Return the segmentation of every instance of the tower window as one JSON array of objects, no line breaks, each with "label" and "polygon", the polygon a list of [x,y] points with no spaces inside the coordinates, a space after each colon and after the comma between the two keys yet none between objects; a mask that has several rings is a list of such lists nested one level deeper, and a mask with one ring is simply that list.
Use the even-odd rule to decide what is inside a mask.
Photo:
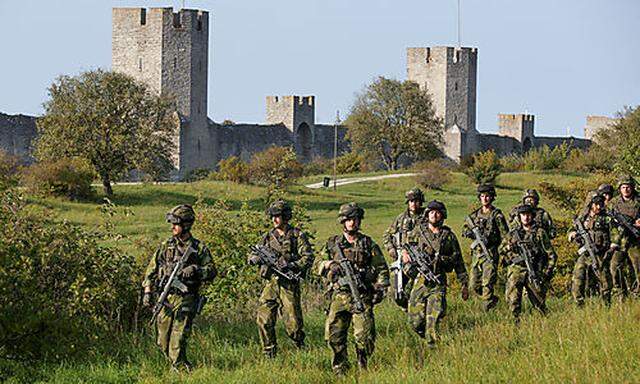
[{"label": "tower window", "polygon": [[198,65],[199,69],[197,70],[202,71],[202,62],[203,61],[199,60]]},{"label": "tower window", "polygon": [[174,70],[177,69],[177,57],[174,57],[174,61],[173,62],[174,66]]},{"label": "tower window", "polygon": [[139,71],[142,71],[142,58],[139,58]]},{"label": "tower window", "polygon": [[174,13],[173,16],[173,26],[176,28],[180,28],[181,26],[181,24],[180,13]]},{"label": "tower window", "polygon": [[197,18],[197,29],[198,31],[202,30],[202,16],[200,13]]},{"label": "tower window", "polygon": [[200,139],[198,139],[197,144],[197,149],[199,153],[201,150],[201,144]]},{"label": "tower window", "polygon": [[146,9],[144,8],[142,8],[140,14],[140,24],[142,25],[146,25]]},{"label": "tower window", "polygon": [[457,114],[454,114],[454,124],[457,124],[458,120],[457,118]]},{"label": "tower window", "polygon": [[459,83],[455,82],[454,87],[455,91],[459,90],[458,89],[458,84]]}]

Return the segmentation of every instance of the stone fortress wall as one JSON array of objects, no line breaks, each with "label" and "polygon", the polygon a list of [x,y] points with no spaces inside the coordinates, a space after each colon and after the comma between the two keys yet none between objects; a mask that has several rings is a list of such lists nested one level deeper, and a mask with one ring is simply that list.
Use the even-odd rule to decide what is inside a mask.
[{"label": "stone fortress wall", "polygon": [[[128,74],[145,83],[155,92],[171,94],[176,98],[179,124],[174,159],[178,178],[197,168],[213,168],[219,160],[236,155],[247,161],[255,153],[273,146],[292,146],[301,160],[306,162],[316,157],[333,157],[335,125],[315,123],[315,96],[266,96],[266,118],[264,124],[243,124],[223,125],[208,118],[208,85],[209,13],[201,10],[183,9],[176,12],[170,8],[114,8],[112,12],[112,69]],[[519,153],[543,145],[556,146],[568,141],[578,147],[587,147],[594,133],[615,120],[602,117],[588,116],[584,139],[569,137],[535,137],[535,116],[526,114],[498,114],[498,134],[481,133],[476,128],[477,73],[478,48],[437,46],[407,48],[407,79],[414,81],[431,94],[437,115],[443,119],[445,127],[443,152],[451,159],[456,161],[477,152],[493,149],[500,155]],[[21,115],[11,116],[0,114],[0,145],[7,152],[29,157],[31,140],[36,136],[35,118]],[[338,126],[338,153],[348,151],[345,127]]]}]

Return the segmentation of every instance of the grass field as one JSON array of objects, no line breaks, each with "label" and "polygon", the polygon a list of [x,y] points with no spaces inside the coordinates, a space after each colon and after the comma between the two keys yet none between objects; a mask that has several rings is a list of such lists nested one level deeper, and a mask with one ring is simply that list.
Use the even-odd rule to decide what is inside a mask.
[{"label": "grass field", "polygon": [[[630,301],[607,308],[591,301],[584,309],[576,309],[567,298],[549,300],[550,315],[543,317],[535,313],[526,314],[518,328],[512,324],[502,297],[496,312],[485,315],[476,299],[464,302],[450,292],[447,313],[442,326],[443,341],[435,350],[428,349],[410,329],[402,312],[388,300],[376,308],[378,339],[368,372],[360,373],[355,370],[339,381],[392,383],[407,382],[613,382],[640,382],[640,303]],[[280,354],[273,362],[261,359],[256,326],[252,321],[212,323],[201,319],[197,322],[190,344],[189,357],[196,365],[195,371],[188,374],[171,374],[150,335],[135,335],[113,341],[119,345],[117,354],[89,352],[82,359],[32,367],[10,381],[45,381],[65,383],[92,382],[181,382],[270,383],[293,382],[325,383],[335,380],[330,370],[330,351],[323,340],[324,314],[318,309],[305,314],[308,348],[301,352],[295,351],[279,325]],[[120,245],[133,253],[140,252],[135,241],[145,238],[162,239],[170,235],[163,214],[174,205],[203,199],[209,203],[221,198],[237,208],[244,201],[261,210],[263,192],[262,188],[217,182],[202,182],[193,184],[116,186],[114,202],[120,207],[128,207],[135,215],[126,217],[117,216],[116,230],[125,236]],[[342,186],[336,193],[331,190],[310,190],[300,186],[290,187],[288,197],[305,205],[311,217],[318,244],[339,229],[336,219],[337,208],[344,202],[357,201],[366,209],[363,231],[380,243],[382,234],[393,218],[404,209],[404,192],[415,185],[411,177]],[[463,174],[454,174],[454,180],[441,191],[427,191],[427,199],[435,198],[446,202],[449,212],[448,224],[458,233],[464,216],[475,204],[475,187]],[[498,206],[507,211],[519,200],[523,189],[537,186],[540,181],[563,183],[579,176],[521,173],[502,175],[498,181]],[[43,199],[36,203],[52,210],[62,218],[87,227],[98,226],[101,220],[96,203],[75,203],[54,199]],[[319,181],[319,177],[304,179],[303,183]],[[469,242],[461,240],[466,255]],[[543,198],[542,205],[555,212]]]}]

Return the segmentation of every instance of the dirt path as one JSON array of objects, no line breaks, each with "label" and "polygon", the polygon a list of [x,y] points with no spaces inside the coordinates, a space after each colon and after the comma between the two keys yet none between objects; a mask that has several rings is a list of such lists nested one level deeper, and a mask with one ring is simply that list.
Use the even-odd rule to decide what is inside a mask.
[{"label": "dirt path", "polygon": [[[356,183],[394,178],[413,176],[417,176],[417,173],[404,173],[400,174],[395,174],[383,175],[364,177],[357,177],[351,178],[337,179],[336,185],[338,186]],[[320,183],[315,183],[306,185],[307,188],[318,189],[323,187],[323,182],[318,182]],[[330,182],[330,189],[333,185],[333,182]]]}]

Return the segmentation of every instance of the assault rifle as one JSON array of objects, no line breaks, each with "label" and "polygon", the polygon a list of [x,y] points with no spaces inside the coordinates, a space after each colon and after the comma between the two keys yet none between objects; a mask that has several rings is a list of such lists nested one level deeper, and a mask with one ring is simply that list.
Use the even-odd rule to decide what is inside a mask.
[{"label": "assault rifle", "polygon": [[360,288],[365,288],[359,274],[355,272],[351,263],[344,255],[342,250],[336,242],[335,249],[337,258],[335,259],[339,264],[342,271],[342,275],[337,282],[341,286],[348,286],[350,291],[355,311],[358,313],[362,313],[365,309],[360,292]]},{"label": "assault rifle", "polygon": [[153,324],[163,307],[167,307],[171,310],[173,306],[166,300],[172,288],[176,289],[183,293],[188,292],[188,287],[178,279],[178,275],[191,254],[196,251],[190,245],[174,266],[170,275],[164,278],[160,285],[163,289],[153,309],[152,317],[149,324]]},{"label": "assault rifle", "polygon": [[624,228],[624,230],[636,239],[640,239],[640,229],[634,226],[634,219],[631,217],[614,210],[607,210],[606,213],[617,225]]},{"label": "assault rifle", "polygon": [[404,300],[403,274],[402,248],[401,243],[401,232],[396,232],[393,236],[392,240],[394,248],[396,249],[397,257],[396,261],[390,265],[390,270],[395,273],[396,279],[395,296],[396,300]]},{"label": "assault rifle", "polygon": [[517,251],[520,257],[511,261],[514,264],[524,261],[527,272],[527,277],[531,286],[530,290],[537,300],[541,303],[545,301],[541,298],[542,288],[542,283],[533,265],[533,256],[530,249],[526,246],[530,243],[524,241],[521,237],[519,231],[517,230],[512,231],[512,235],[516,241]]},{"label": "assault rifle", "polygon": [[259,260],[257,263],[259,265],[264,265],[268,267],[277,275],[282,278],[286,279],[288,281],[297,283],[302,279],[301,273],[295,273],[289,270],[285,271],[278,267],[277,263],[279,258],[278,254],[268,247],[263,245],[256,245],[250,247],[250,248],[254,255],[258,256]]},{"label": "assault rifle", "polygon": [[439,275],[434,274],[434,270],[439,258],[439,256],[437,252],[431,255],[419,249],[417,245],[407,243],[403,245],[403,249],[407,251],[413,264],[415,265],[418,271],[428,282],[432,282],[438,284],[440,283]]},{"label": "assault rifle", "polygon": [[489,260],[491,260],[491,254],[487,247],[487,239],[481,231],[479,227],[472,221],[470,217],[467,216],[466,220],[467,224],[470,228],[474,236],[474,240],[471,245],[472,249],[479,246],[481,251],[481,256],[485,257]]},{"label": "assault rifle", "polygon": [[578,217],[573,217],[573,223],[575,228],[583,243],[578,252],[581,255],[587,253],[590,260],[590,264],[592,269],[599,281],[600,279],[600,271],[602,264],[601,260],[598,257],[594,246],[591,238],[589,234],[586,230],[582,222]]}]

